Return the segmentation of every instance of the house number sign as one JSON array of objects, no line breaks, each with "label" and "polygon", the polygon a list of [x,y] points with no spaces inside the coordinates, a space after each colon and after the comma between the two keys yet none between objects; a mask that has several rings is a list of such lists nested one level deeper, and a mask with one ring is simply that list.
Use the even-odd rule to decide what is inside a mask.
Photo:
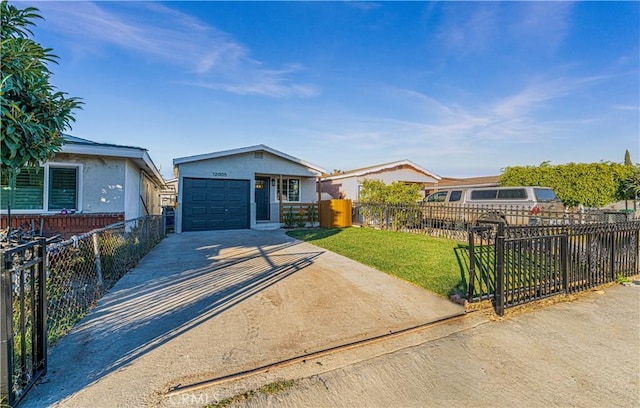
[{"label": "house number sign", "polygon": [[211,174],[215,177],[226,177],[229,175],[225,172],[214,172]]}]

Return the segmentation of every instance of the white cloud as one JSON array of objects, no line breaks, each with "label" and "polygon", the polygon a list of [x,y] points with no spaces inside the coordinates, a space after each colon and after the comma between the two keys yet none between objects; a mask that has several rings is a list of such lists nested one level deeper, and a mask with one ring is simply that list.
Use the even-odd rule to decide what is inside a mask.
[{"label": "white cloud", "polygon": [[638,105],[613,105],[612,108],[613,109],[622,111],[639,112],[640,112],[640,106]]},{"label": "white cloud", "polygon": [[455,53],[463,55],[471,53],[482,52],[489,45],[496,34],[499,21],[499,4],[495,3],[471,3],[462,8],[460,4],[452,3],[446,9],[446,18],[439,30],[437,36],[438,41],[442,43],[445,48]]},{"label": "white cloud", "polygon": [[453,2],[444,7],[445,18],[440,26],[436,37],[439,43],[450,53],[458,56],[475,55],[483,53],[497,45],[508,43],[516,49],[552,54],[563,42],[570,27],[573,6],[573,2],[475,2],[464,4]]},{"label": "white cloud", "polygon": [[503,98],[494,105],[493,112],[500,117],[512,118],[525,116],[545,105],[547,102],[564,97],[589,86],[607,79],[603,76],[594,76],[596,77],[574,78],[561,78],[550,80],[539,80],[535,81],[516,94]]},{"label": "white cloud", "polygon": [[88,2],[75,2],[71,5],[54,2],[36,3],[46,20],[46,27],[69,37],[71,45],[82,52],[94,52],[110,45],[160,62],[182,67],[193,77],[187,82],[192,84],[233,93],[258,95],[274,97],[308,97],[317,95],[319,91],[317,87],[307,84],[300,84],[292,77],[303,70],[299,67],[293,68],[265,69],[262,62],[252,59],[250,49],[236,40],[232,36],[193,17],[158,3],[138,2],[117,4]]},{"label": "white cloud", "polygon": [[538,52],[545,49],[549,53],[553,53],[561,45],[565,38],[570,27],[571,18],[573,7],[573,2],[562,2],[526,2],[518,3],[518,12],[513,19],[509,27],[508,35],[517,44],[524,48],[534,49]]},{"label": "white cloud", "polygon": [[400,108],[398,115],[412,119],[400,119],[392,117],[342,118],[334,121],[340,124],[339,130],[321,132],[316,139],[345,144],[361,150],[378,150],[393,154],[405,152],[412,155],[419,153],[431,157],[465,155],[470,156],[490,146],[500,146],[500,151],[512,145],[546,142],[564,137],[568,130],[587,126],[600,118],[580,119],[546,119],[537,112],[556,100],[570,95],[604,79],[604,77],[589,77],[534,81],[523,89],[510,95],[476,104],[469,103],[465,105],[449,103],[432,96],[411,90],[393,89],[386,94],[392,98],[389,104],[406,106],[406,116]]}]

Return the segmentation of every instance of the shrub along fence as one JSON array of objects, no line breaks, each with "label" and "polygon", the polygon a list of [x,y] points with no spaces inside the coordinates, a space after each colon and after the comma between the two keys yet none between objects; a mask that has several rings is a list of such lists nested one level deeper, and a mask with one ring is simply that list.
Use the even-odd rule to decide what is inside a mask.
[{"label": "shrub along fence", "polygon": [[61,242],[47,245],[43,240],[2,251],[1,286],[0,292],[2,329],[0,341],[1,381],[2,400],[11,406],[19,401],[38,378],[46,372],[46,346],[54,343],[68,332],[96,303],[105,292],[109,289],[163,238],[165,233],[162,216],[147,216],[140,218],[116,223]]},{"label": "shrub along fence", "polygon": [[318,208],[316,203],[288,203],[280,205],[280,221],[284,226],[285,228],[289,228],[311,226],[311,227],[316,226],[318,219]]},{"label": "shrub along fence", "polygon": [[503,223],[487,221],[469,231],[469,261],[468,300],[493,299],[497,314],[503,315],[505,308],[563,293],[575,293],[623,278],[640,274],[640,221],[630,221],[614,223],[582,224],[559,226],[507,226]]}]

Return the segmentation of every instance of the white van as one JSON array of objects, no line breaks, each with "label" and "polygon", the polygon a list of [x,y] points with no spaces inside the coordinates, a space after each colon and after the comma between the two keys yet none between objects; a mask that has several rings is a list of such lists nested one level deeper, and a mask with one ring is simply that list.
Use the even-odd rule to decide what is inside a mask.
[{"label": "white van", "polygon": [[547,187],[528,186],[510,187],[453,188],[436,191],[425,198],[423,202],[427,204],[456,204],[481,209],[485,211],[473,211],[455,216],[457,222],[462,217],[464,222],[473,222],[480,219],[503,220],[510,224],[537,224],[541,221],[539,215],[543,213],[557,216],[564,212],[565,208],[552,189]]}]

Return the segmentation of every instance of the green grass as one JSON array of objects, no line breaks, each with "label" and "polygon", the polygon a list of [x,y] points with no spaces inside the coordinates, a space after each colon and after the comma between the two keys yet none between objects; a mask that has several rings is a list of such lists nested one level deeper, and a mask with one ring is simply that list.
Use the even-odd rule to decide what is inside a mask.
[{"label": "green grass", "polygon": [[457,241],[414,234],[365,228],[310,229],[289,231],[288,235],[340,254],[386,273],[400,278],[443,296],[466,292],[466,283],[462,265],[466,262],[458,258],[467,255],[461,250],[461,244]]}]

